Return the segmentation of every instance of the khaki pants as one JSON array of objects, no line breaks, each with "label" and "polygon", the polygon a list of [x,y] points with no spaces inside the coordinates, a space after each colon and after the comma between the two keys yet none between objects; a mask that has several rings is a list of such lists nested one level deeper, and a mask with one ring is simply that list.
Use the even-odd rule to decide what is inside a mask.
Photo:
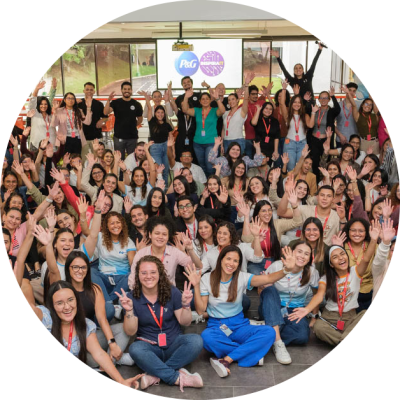
[{"label": "khaki pants", "polygon": [[41,279],[39,278],[35,279],[31,279],[30,283],[32,287],[35,299],[39,304],[43,305],[44,303],[44,289],[41,285]]},{"label": "khaki pants", "polygon": [[373,154],[379,155],[379,150],[380,152],[379,146],[379,142],[377,137],[376,140],[372,139],[371,141],[367,141],[366,139],[361,138],[360,151],[368,152],[367,151],[370,146],[374,147],[373,148]]},{"label": "khaki pants", "polygon": [[[317,337],[321,340],[331,345],[336,345],[340,343],[352,330],[357,324],[364,314],[365,310],[358,314],[357,315],[355,309],[350,311],[343,314],[342,319],[345,323],[343,331],[338,331],[333,328],[326,322],[320,319],[317,320],[314,326],[314,332]],[[336,326],[337,322],[339,319],[339,313],[331,311],[324,309],[321,316],[333,325]]]}]

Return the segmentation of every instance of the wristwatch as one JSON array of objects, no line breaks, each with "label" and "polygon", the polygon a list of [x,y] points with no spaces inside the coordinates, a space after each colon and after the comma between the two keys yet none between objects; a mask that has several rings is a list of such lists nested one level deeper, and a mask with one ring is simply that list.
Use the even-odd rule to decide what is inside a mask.
[{"label": "wristwatch", "polygon": [[115,338],[110,338],[112,339],[109,339],[107,343],[108,343],[109,346],[111,343],[116,343]]}]

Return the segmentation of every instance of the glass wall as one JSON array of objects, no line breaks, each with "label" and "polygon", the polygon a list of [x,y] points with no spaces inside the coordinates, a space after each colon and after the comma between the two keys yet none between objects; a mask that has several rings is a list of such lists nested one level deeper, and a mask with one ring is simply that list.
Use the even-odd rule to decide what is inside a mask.
[{"label": "glass wall", "polygon": [[331,76],[331,85],[334,86],[335,90],[336,93],[340,92],[341,88],[342,63],[343,63],[341,59],[337,54],[332,52]]},{"label": "glass wall", "polygon": [[58,59],[46,73],[44,75],[42,79],[46,81],[46,85],[43,89],[43,90],[39,92],[39,94],[44,96],[48,96],[51,88],[52,81],[53,77],[57,79],[57,85],[56,96],[63,96],[62,76],[61,69],[61,59]]},{"label": "glass wall", "polygon": [[[322,52],[317,62],[312,83],[313,85],[314,93],[319,93],[322,91],[329,91],[331,82],[331,70],[332,56],[333,52],[329,49],[323,48]],[[307,68],[308,70],[311,66],[318,50],[318,45],[313,41],[308,41],[308,53]]]},{"label": "glass wall", "polygon": [[254,84],[261,89],[262,85],[267,86],[270,81],[270,42],[263,41],[259,42],[243,42],[243,76],[249,73],[255,73],[255,77],[251,83]]},{"label": "glass wall", "polygon": [[156,78],[156,61],[155,57],[156,53],[155,48],[155,43],[149,43],[145,44],[131,44],[131,61],[132,85],[133,93],[143,90],[149,92],[151,92],[157,89]]}]

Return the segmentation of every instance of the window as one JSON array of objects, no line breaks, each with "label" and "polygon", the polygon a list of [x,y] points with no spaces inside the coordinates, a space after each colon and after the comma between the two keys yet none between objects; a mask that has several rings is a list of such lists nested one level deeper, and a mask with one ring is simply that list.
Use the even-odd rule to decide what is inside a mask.
[{"label": "window", "polygon": [[331,77],[331,85],[334,86],[335,90],[336,93],[340,93],[341,89],[341,85],[342,65],[342,61],[341,59],[336,53],[332,52],[332,56]]},{"label": "window", "polygon": [[156,54],[155,47],[155,43],[150,43],[146,44],[131,44],[131,55],[132,89],[134,94],[141,90],[143,90],[151,93],[157,88],[156,79],[156,64],[157,66],[155,55]]},{"label": "window", "polygon": [[129,44],[96,44],[96,51],[97,72],[98,84],[98,95],[108,95],[114,91],[118,96],[120,93],[120,86],[123,81],[131,81],[130,77],[129,52]]},{"label": "window", "polygon": [[83,88],[85,83],[89,81],[93,83],[96,81],[95,74],[95,69],[94,44],[78,44],[73,46],[62,56],[63,64],[63,70],[65,93],[70,92],[79,95],[83,95]]},{"label": "window", "polygon": [[59,58],[49,69],[44,75],[42,79],[46,80],[46,85],[43,91],[39,91],[40,95],[48,96],[51,86],[53,77],[57,79],[57,85],[56,96],[63,96],[62,74],[61,73],[61,58]]},{"label": "window", "polygon": [[[327,91],[329,92],[331,80],[331,72],[332,54],[332,50],[324,48],[318,60],[314,73],[312,84],[314,93],[319,93],[322,91]],[[308,70],[311,66],[315,56],[318,50],[318,44],[310,41],[308,44],[308,57],[307,68]]]},{"label": "window", "polygon": [[243,81],[246,74],[251,73],[255,73],[255,77],[251,83],[257,86],[261,91],[262,85],[266,86],[270,81],[270,55],[269,51],[270,47],[270,42],[249,42],[247,41],[243,43]]}]

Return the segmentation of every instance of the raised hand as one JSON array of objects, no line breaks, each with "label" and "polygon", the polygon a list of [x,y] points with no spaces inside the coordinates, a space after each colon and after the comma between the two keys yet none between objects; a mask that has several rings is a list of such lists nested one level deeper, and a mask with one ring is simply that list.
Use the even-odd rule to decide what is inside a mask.
[{"label": "raised hand", "polygon": [[335,90],[334,86],[331,86],[329,92],[329,94],[331,97],[335,95]]},{"label": "raised hand", "polygon": [[53,167],[50,172],[51,177],[55,180],[61,183],[61,184],[65,184],[65,178],[62,172]]},{"label": "raised hand", "polygon": [[394,208],[391,204],[391,200],[389,199],[385,199],[383,203],[382,211],[382,215],[384,219],[389,219],[391,215],[393,212]]},{"label": "raised hand", "polygon": [[369,164],[367,164],[365,163],[361,171],[361,175],[364,176],[370,173],[370,172],[372,168],[373,167]]},{"label": "raised hand", "polygon": [[4,193],[4,201],[5,203],[10,196],[12,192],[13,194],[13,190],[9,189]]},{"label": "raised hand", "polygon": [[187,278],[192,285],[194,287],[200,284],[201,278],[201,269],[199,272],[194,265],[195,264],[189,264],[185,267],[185,271],[187,271],[182,273],[187,277]]},{"label": "raised hand", "polygon": [[133,204],[129,196],[125,196],[123,202],[124,200],[124,208],[126,213],[129,214],[133,206]]},{"label": "raised hand", "polygon": [[35,229],[32,233],[35,238],[41,243],[45,246],[46,246],[52,242],[52,234],[49,229],[44,229],[41,225],[37,225],[36,224]]},{"label": "raised hand", "polygon": [[319,109],[318,105],[316,104],[312,106],[312,111],[313,113],[317,113]]},{"label": "raised hand", "polygon": [[215,168],[215,173],[218,177],[219,176],[221,171],[222,165],[221,163],[217,163],[219,164],[215,164],[213,167],[214,170]]},{"label": "raised hand", "polygon": [[298,204],[298,198],[295,189],[294,189],[289,192],[288,193],[288,200],[290,204],[294,207]]},{"label": "raised hand", "polygon": [[193,298],[193,292],[189,289],[191,289],[191,282],[184,281],[184,289],[182,293],[182,305],[185,306],[189,306]]},{"label": "raised hand", "polygon": [[136,247],[137,251],[138,251],[148,246],[148,240],[144,237],[142,237],[142,241],[141,239],[140,243],[138,239],[136,239]]},{"label": "raised hand", "polygon": [[27,231],[31,233],[32,235],[35,230],[37,222],[36,218],[34,218],[28,211],[28,218]]},{"label": "raised hand", "polygon": [[182,238],[181,232],[178,232],[174,237],[173,239],[175,247],[180,250],[180,251],[185,252],[185,247],[183,243]]},{"label": "raised hand", "polygon": [[328,139],[330,139],[333,133],[331,128],[329,125],[326,129],[325,133],[326,133]]},{"label": "raised hand", "polygon": [[15,135],[15,138],[11,133],[10,138],[9,140],[13,146],[16,147],[18,146],[18,139]]},{"label": "raised hand", "polygon": [[219,146],[217,147],[221,146],[222,142],[223,144],[223,139],[221,137],[217,136],[214,140],[215,144],[215,146]]},{"label": "raised hand", "polygon": [[307,156],[310,152],[308,144],[305,144],[304,148],[303,148],[301,153],[301,157],[306,158]]},{"label": "raised hand", "polygon": [[37,85],[35,89],[36,92],[40,91],[39,90],[44,88],[46,84],[46,81],[42,80],[44,81],[40,81]]},{"label": "raised hand", "polygon": [[118,293],[119,292],[114,292],[117,296],[119,299],[121,305],[124,309],[126,311],[132,311],[133,309],[133,301],[129,298],[127,296],[125,291],[121,287],[121,290],[122,294]]},{"label": "raised hand", "polygon": [[289,154],[287,153],[283,153],[283,155],[281,157],[283,164],[286,165],[288,164],[290,159],[289,158]]},{"label": "raised hand", "polygon": [[49,143],[46,148],[45,154],[47,158],[52,158],[54,154],[54,149],[52,144],[50,143]]},{"label": "raised hand", "polygon": [[190,89],[189,89],[186,91],[184,96],[185,98],[189,98],[193,96],[194,92],[192,88]]},{"label": "raised hand", "polygon": [[96,162],[95,156],[91,153],[88,153],[86,156],[86,157],[88,161],[88,166],[87,166],[90,170]]},{"label": "raised hand", "polygon": [[225,186],[220,186],[220,194],[216,193],[215,194],[217,198],[221,203],[223,205],[225,205],[228,199],[228,191]]},{"label": "raised hand", "polygon": [[28,118],[32,118],[36,113],[37,110],[36,109],[32,109],[28,111],[27,116]]},{"label": "raised hand", "polygon": [[63,165],[64,167],[68,165],[68,163],[69,165],[71,160],[70,157],[70,153],[65,153],[65,155],[63,157]]},{"label": "raised hand", "polygon": [[330,177],[329,173],[328,172],[325,168],[319,167],[319,169],[321,173],[324,177],[325,178],[329,179]]},{"label": "raised hand", "polygon": [[271,56],[273,56],[277,58],[281,57],[280,56],[279,51],[271,49],[270,48],[270,52]]},{"label": "raised hand", "polygon": [[14,160],[12,165],[12,169],[19,175],[22,175],[24,173],[24,169],[22,165],[16,160]]},{"label": "raised hand", "polygon": [[372,220],[371,223],[369,230],[371,241],[377,242],[380,234],[380,231],[381,227],[379,223],[379,220]]},{"label": "raised hand", "polygon": [[114,162],[118,164],[122,157],[121,156],[121,152],[117,150],[114,153]]},{"label": "raised hand", "polygon": [[249,218],[250,212],[250,206],[245,202],[243,201],[237,204],[237,206],[238,212],[245,216],[248,216]]},{"label": "raised hand", "polygon": [[57,88],[57,80],[54,76],[52,79],[52,88],[55,89]]},{"label": "raised hand", "polygon": [[142,91],[138,91],[137,93],[145,98],[146,100],[147,102],[147,100],[150,101],[150,96],[146,91],[140,90]]},{"label": "raised hand", "polygon": [[292,271],[294,270],[296,266],[295,261],[295,257],[293,256],[293,252],[291,248],[287,246],[286,246],[282,249],[282,253],[283,257],[281,259],[286,270]]},{"label": "raised hand", "polygon": [[294,176],[295,175],[291,174],[286,178],[285,185],[285,192],[289,193],[290,191],[294,190],[295,186]]},{"label": "raised hand", "polygon": [[255,149],[257,154],[259,154],[261,151],[261,144],[262,143],[258,142],[253,141],[253,146]]},{"label": "raised hand", "polygon": [[255,77],[256,76],[254,72],[250,72],[246,74],[245,77],[244,81],[245,85],[249,85],[250,83]]},{"label": "raised hand", "polygon": [[347,95],[350,93],[348,88],[346,88],[348,87],[344,85],[342,86],[341,87],[341,91]]},{"label": "raised hand", "polygon": [[337,178],[333,180],[333,188],[335,192],[335,194],[336,194],[340,186],[341,180]]},{"label": "raised hand", "polygon": [[162,179],[158,179],[156,183],[156,187],[160,188],[163,192],[165,189],[165,181]]},{"label": "raised hand", "polygon": [[277,168],[273,170],[272,170],[271,174],[272,180],[275,184],[276,183],[278,182],[281,175],[281,169],[279,168]]},{"label": "raised hand", "polygon": [[347,237],[345,232],[340,231],[338,234],[333,236],[332,239],[332,245],[335,245],[343,247]]},{"label": "raised hand", "polygon": [[369,183],[368,182],[366,186],[365,184],[365,190],[367,194],[372,190],[373,190],[375,186],[374,183],[370,182]]},{"label": "raised hand", "polygon": [[58,195],[59,191],[59,183],[57,180],[53,185],[53,187],[51,188],[48,186],[47,185],[48,191],[48,198],[54,200],[54,197]]},{"label": "raised hand", "polygon": [[184,233],[182,233],[181,238],[181,240],[184,246],[187,251],[193,250],[193,243],[190,237],[189,236],[189,232],[187,231]]},{"label": "raised hand", "polygon": [[97,198],[95,205],[95,209],[101,211],[103,209],[104,203],[106,197],[105,190],[101,190]]},{"label": "raised hand", "polygon": [[168,137],[167,143],[167,147],[173,147],[175,144],[175,138],[173,137],[174,136],[170,134]]},{"label": "raised hand", "polygon": [[112,91],[108,97],[108,100],[111,101],[112,101],[115,95],[115,94],[114,90],[113,93]]},{"label": "raised hand", "polygon": [[58,139],[61,144],[65,144],[66,142],[66,133],[63,133],[59,131],[56,134],[56,138]]},{"label": "raised hand", "polygon": [[39,147],[39,149],[44,149],[46,148],[49,141],[49,139],[47,138],[42,140],[41,141]]},{"label": "raised hand", "polygon": [[288,85],[288,81],[287,79],[284,81],[282,81],[282,89],[285,90],[287,89]]},{"label": "raised hand", "polygon": [[262,222],[259,217],[255,217],[257,218],[253,218],[251,223],[250,224],[249,229],[250,227],[250,233],[255,237],[259,237],[262,229]]},{"label": "raised hand", "polygon": [[157,167],[156,172],[157,170],[157,174],[162,174],[162,172],[163,172],[165,168],[164,164],[161,164]]},{"label": "raised hand", "polygon": [[55,212],[54,207],[49,207],[44,215],[45,218],[49,229],[50,231],[54,230],[54,228],[57,222],[56,216]]},{"label": "raised hand", "polygon": [[356,181],[357,179],[357,171],[353,168],[350,166],[348,166],[346,170],[346,173],[350,180],[352,181]]},{"label": "raised hand", "polygon": [[396,231],[393,227],[393,220],[389,219],[385,219],[381,225],[381,237],[383,242],[387,245],[389,245],[394,237],[396,236]]},{"label": "raised hand", "polygon": [[311,92],[310,93],[309,91],[305,93],[303,97],[307,102],[311,100],[312,97]]},{"label": "raised hand", "polygon": [[52,109],[53,113],[57,111],[57,110],[60,106],[61,102],[60,104],[60,101],[56,100],[53,100],[52,105]]},{"label": "raised hand", "polygon": [[344,220],[346,218],[345,213],[345,209],[344,205],[342,205],[336,204],[336,211],[340,219],[340,220]]},{"label": "raised hand", "polygon": [[81,195],[80,198],[77,199],[76,203],[78,208],[79,214],[83,215],[87,215],[86,214],[88,208],[88,204],[85,196]]},{"label": "raised hand", "polygon": [[204,79],[202,83],[201,81],[201,86],[206,88],[210,86]]},{"label": "raised hand", "polygon": [[202,193],[201,197],[205,199],[209,197],[210,194],[207,187],[205,187]]}]

